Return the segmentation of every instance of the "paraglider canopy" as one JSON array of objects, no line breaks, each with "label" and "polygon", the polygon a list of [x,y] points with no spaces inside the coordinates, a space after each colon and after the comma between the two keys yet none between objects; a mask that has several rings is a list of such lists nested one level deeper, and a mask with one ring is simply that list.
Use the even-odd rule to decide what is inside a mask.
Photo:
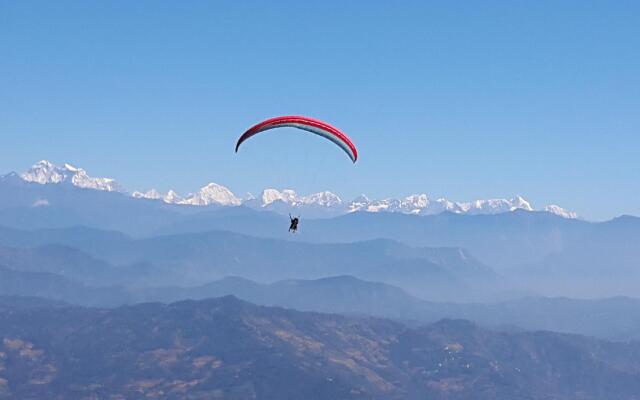
[{"label": "paraglider canopy", "polygon": [[238,139],[235,150],[237,152],[242,143],[251,137],[259,133],[276,128],[285,127],[293,127],[319,135],[331,141],[340,147],[350,158],[355,163],[358,157],[357,149],[349,137],[337,128],[325,122],[311,118],[302,116],[280,116],[265,120],[255,125],[249,129]]}]

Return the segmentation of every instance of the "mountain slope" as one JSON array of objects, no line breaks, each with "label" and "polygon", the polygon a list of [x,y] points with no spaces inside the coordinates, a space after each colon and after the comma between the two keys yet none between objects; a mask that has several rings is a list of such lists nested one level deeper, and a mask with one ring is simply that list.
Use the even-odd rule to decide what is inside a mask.
[{"label": "mountain slope", "polygon": [[273,305],[305,311],[316,311],[333,313],[362,314],[399,319],[407,319],[418,318],[425,310],[427,304],[396,287],[380,283],[364,281],[350,276],[338,276],[313,280],[288,280],[275,282],[271,284],[259,284],[252,281],[236,277],[230,277],[195,287],[161,287],[135,292],[137,301],[160,301],[166,303],[188,299],[198,300],[229,295],[260,305]]},{"label": "mountain slope", "polygon": [[84,285],[54,273],[26,271],[17,271],[0,265],[0,296],[18,296],[39,297],[76,304],[91,306],[110,306],[122,304],[130,301],[127,291],[118,287],[93,287]]},{"label": "mountain slope", "polygon": [[121,283],[126,280],[132,280],[134,269],[143,272],[142,268],[116,268],[109,264],[70,247],[57,245],[46,245],[41,247],[31,248],[24,248],[0,247],[0,265],[10,266],[15,271],[45,272],[56,274],[93,286],[103,286]]},{"label": "mountain slope", "polygon": [[[564,238],[561,248],[549,254],[542,259],[520,265],[505,273],[525,283],[529,289],[552,296],[583,297],[595,298],[609,296],[613,294],[639,296],[640,268],[640,218],[626,216],[592,226],[586,229]],[[617,292],[611,292],[613,287]]]},{"label": "mountain slope", "polygon": [[190,211],[190,207],[177,207],[160,202],[136,199],[120,192],[96,190],[76,187],[68,184],[42,184],[26,182],[15,177],[0,180],[0,225],[24,229],[60,228],[80,225],[118,230],[132,234],[142,234],[177,221]]}]

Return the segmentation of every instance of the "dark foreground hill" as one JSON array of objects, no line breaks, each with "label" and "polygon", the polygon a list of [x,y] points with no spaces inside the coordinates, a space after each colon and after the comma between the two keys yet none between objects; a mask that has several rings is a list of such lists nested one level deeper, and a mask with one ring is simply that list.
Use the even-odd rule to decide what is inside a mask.
[{"label": "dark foreground hill", "polygon": [[353,318],[256,306],[229,297],[198,302],[188,301],[166,305],[154,303],[108,310],[67,307],[22,307],[0,309],[0,399],[141,399],[429,399],[638,399],[640,395],[640,344],[611,343],[578,336],[549,333],[501,333],[485,330],[465,321],[447,320],[416,330],[387,320]]}]

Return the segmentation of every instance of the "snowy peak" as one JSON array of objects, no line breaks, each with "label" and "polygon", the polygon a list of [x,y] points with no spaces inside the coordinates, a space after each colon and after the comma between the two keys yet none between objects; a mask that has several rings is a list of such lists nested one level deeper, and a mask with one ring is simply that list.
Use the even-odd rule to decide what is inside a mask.
[{"label": "snowy peak", "polygon": [[132,197],[142,199],[157,200],[161,200],[169,204],[188,205],[203,206],[214,205],[233,206],[241,204],[241,200],[234,195],[228,188],[214,183],[211,183],[201,188],[198,192],[189,194],[185,197],[181,196],[173,190],[169,190],[166,194],[160,194],[157,190],[152,189],[144,193],[136,191],[131,194]]},{"label": "snowy peak", "polygon": [[314,217],[318,218],[335,216],[347,213],[345,202],[338,196],[332,192],[326,191],[311,194],[306,196],[302,196],[290,189],[279,190],[272,188],[264,189],[259,197],[250,196],[242,203],[244,206],[260,210],[266,210],[282,214],[294,213],[303,214],[307,217]]},{"label": "snowy peak", "polygon": [[153,189],[150,190],[144,193],[138,191],[134,191],[131,195],[132,197],[137,198],[141,198],[153,200],[161,199],[163,197],[157,190]]},{"label": "snowy peak", "polygon": [[557,215],[561,217],[570,219],[574,219],[578,218],[578,214],[574,212],[569,211],[557,205],[549,205],[544,208],[544,211]]},{"label": "snowy peak", "polygon": [[[327,191],[315,193],[305,196],[300,196],[294,191],[290,189],[285,189],[281,191],[271,188],[263,190],[259,199],[259,207],[266,207],[277,202],[281,202],[296,207],[307,205],[308,206],[332,207],[337,206],[341,206],[343,202],[341,198],[332,192]],[[255,203],[254,199],[250,200]]]},{"label": "snowy peak", "polygon": [[202,188],[197,192],[189,195],[183,200],[177,203],[180,204],[184,204],[201,206],[212,205],[236,206],[241,204],[241,200],[237,197],[226,187],[214,183],[210,183]]},{"label": "snowy peak", "polygon": [[124,192],[125,190],[114,180],[110,178],[95,178],[88,175],[85,170],[76,167],[67,163],[60,167],[46,160],[41,160],[20,176],[23,180],[40,184],[52,184],[69,183],[75,186],[82,188],[100,190],[112,192]]},{"label": "snowy peak", "polygon": [[60,183],[66,180],[67,177],[63,169],[59,168],[48,161],[42,160],[35,164],[28,170],[21,175],[22,179],[26,181],[42,184],[55,183]]},{"label": "snowy peak", "polygon": [[514,207],[514,211],[516,209],[521,209],[529,211],[533,211],[533,209],[530,203],[522,197],[518,195],[518,196],[511,200],[512,207]]},{"label": "snowy peak", "polygon": [[179,204],[183,201],[182,197],[177,194],[174,190],[169,190],[162,198],[165,203],[172,204]]},{"label": "snowy peak", "polygon": [[301,202],[305,204],[312,204],[325,207],[331,207],[335,206],[342,205],[342,199],[334,193],[327,191],[315,193],[305,197],[300,198]]},{"label": "snowy peak", "polygon": [[265,207],[275,202],[280,201],[285,203],[292,204],[298,203],[299,198],[296,192],[292,190],[286,189],[281,191],[271,188],[269,188],[262,191],[260,198],[261,203],[260,206]]}]

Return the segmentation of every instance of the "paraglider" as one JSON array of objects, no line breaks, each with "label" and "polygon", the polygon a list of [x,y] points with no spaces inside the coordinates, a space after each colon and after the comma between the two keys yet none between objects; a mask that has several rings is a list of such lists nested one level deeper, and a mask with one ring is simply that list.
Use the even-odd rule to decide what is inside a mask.
[{"label": "paraglider", "polygon": [[[238,140],[235,147],[235,152],[237,153],[242,143],[256,134],[276,128],[291,127],[316,134],[329,140],[341,148],[349,157],[354,164],[358,158],[358,151],[349,137],[337,128],[325,122],[312,118],[301,116],[280,116],[265,120],[253,126],[243,133]],[[299,221],[299,217],[293,217],[289,213],[290,221],[289,232],[296,233],[298,228]]]},{"label": "paraglider", "polygon": [[290,219],[290,223],[289,232],[291,232],[295,234],[297,232],[299,220],[299,217],[292,217],[290,213],[289,215]]},{"label": "paraglider", "polygon": [[268,119],[257,124],[246,131],[238,140],[234,151],[238,152],[240,145],[249,138],[261,132],[277,128],[286,127],[292,127],[313,133],[325,138],[331,141],[340,147],[349,157],[354,164],[357,161],[358,155],[357,149],[349,137],[337,128],[325,122],[311,118],[302,116],[281,116]]}]

